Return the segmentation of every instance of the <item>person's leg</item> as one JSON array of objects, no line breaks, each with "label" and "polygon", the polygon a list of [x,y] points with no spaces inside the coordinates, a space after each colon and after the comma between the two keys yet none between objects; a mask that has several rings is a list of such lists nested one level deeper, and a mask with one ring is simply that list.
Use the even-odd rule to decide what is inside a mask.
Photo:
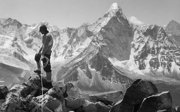
[{"label": "person's leg", "polygon": [[52,73],[51,72],[51,66],[50,59],[50,55],[45,55],[43,56],[47,57],[47,59],[43,59],[43,64],[44,68],[43,66],[45,73],[46,71],[46,77],[47,81],[51,82]]},{"label": "person's leg", "polygon": [[33,71],[39,74],[41,73],[41,62],[40,61],[41,55],[37,53],[35,56],[35,60],[37,65],[37,70]]}]

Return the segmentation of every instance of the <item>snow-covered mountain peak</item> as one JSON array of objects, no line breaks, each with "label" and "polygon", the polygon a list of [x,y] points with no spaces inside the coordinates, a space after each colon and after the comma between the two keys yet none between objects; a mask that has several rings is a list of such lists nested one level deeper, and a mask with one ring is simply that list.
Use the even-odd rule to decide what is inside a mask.
[{"label": "snow-covered mountain peak", "polygon": [[172,20],[167,24],[166,28],[165,28],[167,33],[170,34],[177,36],[179,36],[180,34],[179,30],[180,32],[180,23],[176,22],[178,21]]},{"label": "snow-covered mountain peak", "polygon": [[119,14],[117,14],[118,12],[121,16],[123,13],[121,7],[117,4],[119,3],[113,3],[110,7],[108,11],[105,13],[110,16],[109,17],[117,16]]},{"label": "snow-covered mountain peak", "polygon": [[103,17],[99,18],[96,22],[89,26],[89,29],[93,32],[97,33],[98,32],[105,26],[109,23],[112,24],[116,24],[116,22],[119,22],[120,24],[124,24],[126,27],[128,23],[128,25],[129,25],[128,21],[126,17],[123,13],[122,9],[120,7],[117,3],[113,3],[110,7],[108,11],[105,13]]},{"label": "snow-covered mountain peak", "polygon": [[177,21],[173,20],[172,20],[168,23],[171,24],[179,24]]},{"label": "snow-covered mountain peak", "polygon": [[109,9],[109,11],[113,11],[122,10],[118,4],[118,3],[115,2],[114,4],[113,2]]},{"label": "snow-covered mountain peak", "polygon": [[180,23],[174,20],[171,20],[166,26],[165,28],[166,32],[171,39],[172,37],[175,41],[175,44],[179,46],[180,46]]},{"label": "snow-covered mountain peak", "polygon": [[0,21],[0,34],[2,35],[15,36],[17,31],[22,27],[22,24],[18,21],[16,19],[8,18],[1,18]]},{"label": "snow-covered mountain peak", "polygon": [[1,25],[9,25],[14,26],[21,27],[22,25],[20,22],[15,19],[9,18],[1,18],[0,21]]}]

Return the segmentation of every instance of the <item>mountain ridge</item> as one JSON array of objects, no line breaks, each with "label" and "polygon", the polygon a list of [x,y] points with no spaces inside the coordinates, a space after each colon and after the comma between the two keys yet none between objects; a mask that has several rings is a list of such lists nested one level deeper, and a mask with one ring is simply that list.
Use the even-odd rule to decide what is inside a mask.
[{"label": "mountain ridge", "polygon": [[[132,52],[133,47],[132,43],[135,42],[136,45],[142,45],[142,43],[138,42],[138,38],[143,40],[152,37],[152,43],[157,43],[158,37],[162,37],[166,36],[166,32],[160,27],[155,25],[146,25],[140,26],[136,25],[136,27],[132,26],[132,23],[127,19],[122,10],[115,2],[106,13],[100,18],[95,22],[91,24],[84,24],[77,28],[69,28],[61,29],[56,26],[52,26],[47,22],[41,22],[37,24],[29,25],[20,23],[17,20],[9,19],[9,24],[7,28],[7,32],[0,32],[0,37],[5,40],[0,42],[1,55],[9,55],[30,67],[30,71],[33,71],[35,68],[34,54],[37,52],[41,45],[41,35],[38,30],[39,26],[45,23],[54,39],[54,45],[52,51],[52,58],[51,58],[53,73],[53,79],[57,81],[62,80],[66,82],[70,81],[74,81],[78,85],[83,88],[87,87],[91,89],[93,87],[97,88],[97,81],[103,89],[102,90],[98,88],[96,89],[99,91],[107,91],[106,88],[105,83],[112,85],[108,87],[108,91],[116,89],[123,89],[127,88],[129,84],[134,78],[126,74],[129,72],[124,72],[129,67],[137,64],[125,64],[123,68],[119,69],[118,67],[114,66],[110,59],[113,59],[119,61],[126,61],[130,60],[132,62],[133,58],[139,53],[135,52]],[[81,86],[84,84],[83,78],[86,78],[88,83],[92,82],[95,86],[90,87],[86,85],[85,87]],[[128,69],[132,74],[141,76],[137,72]],[[164,36],[156,36],[159,29]],[[142,47],[141,49],[140,47],[139,52],[144,52]],[[141,71],[137,66],[136,70]],[[121,78],[125,80],[125,82],[121,81]],[[7,50],[5,46],[8,45],[8,49]],[[169,77],[172,78],[177,79],[179,78],[173,77]],[[0,27],[4,27],[0,23]],[[155,27],[155,30],[152,28]],[[142,38],[139,36],[143,36]],[[95,66],[94,68],[91,66]],[[119,86],[120,88],[116,88]]]}]

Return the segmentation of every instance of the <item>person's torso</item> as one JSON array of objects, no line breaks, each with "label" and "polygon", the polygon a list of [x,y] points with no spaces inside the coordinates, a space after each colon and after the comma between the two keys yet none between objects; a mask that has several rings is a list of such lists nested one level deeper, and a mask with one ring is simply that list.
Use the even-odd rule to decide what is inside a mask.
[{"label": "person's torso", "polygon": [[[45,46],[46,50],[45,54],[51,54],[52,51],[51,50],[53,46],[53,40],[51,35],[49,34],[45,35],[44,35],[42,39],[43,48],[45,45],[46,47]],[[47,43],[49,44],[46,44]]]}]

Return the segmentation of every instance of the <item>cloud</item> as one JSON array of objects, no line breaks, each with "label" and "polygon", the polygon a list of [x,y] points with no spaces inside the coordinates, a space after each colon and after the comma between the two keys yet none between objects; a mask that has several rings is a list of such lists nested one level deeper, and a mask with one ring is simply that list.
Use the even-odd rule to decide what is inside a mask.
[{"label": "cloud", "polygon": [[138,20],[135,16],[131,16],[129,19],[129,22],[136,25],[140,25],[144,24],[142,21]]}]

